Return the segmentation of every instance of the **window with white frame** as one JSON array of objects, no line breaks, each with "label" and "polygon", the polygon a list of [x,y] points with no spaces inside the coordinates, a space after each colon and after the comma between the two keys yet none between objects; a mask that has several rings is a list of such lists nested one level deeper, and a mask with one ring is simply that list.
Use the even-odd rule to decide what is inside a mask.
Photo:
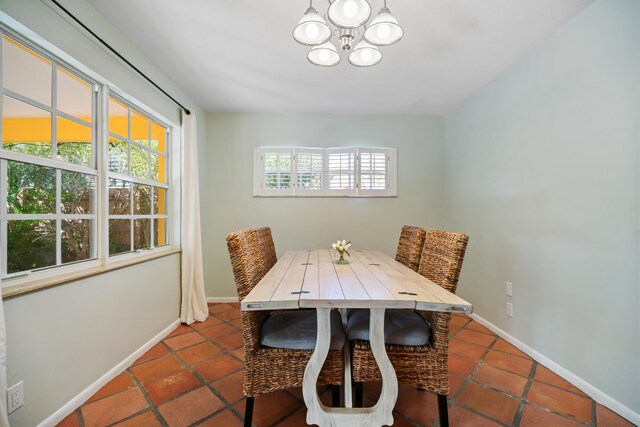
[{"label": "window with white frame", "polygon": [[7,34],[2,34],[2,71],[1,75],[2,97],[2,143],[0,151],[0,258],[2,276],[96,258],[96,181],[98,173],[96,163],[96,93],[94,83],[41,52],[35,51]]},{"label": "window with white frame", "polygon": [[168,245],[168,220],[167,207],[169,187],[167,183],[168,171],[168,129],[150,117],[111,93],[108,102],[108,181],[109,255],[113,255]]},{"label": "window with white frame", "polygon": [[[101,84],[16,35],[0,28],[0,86],[2,99],[0,105],[0,280],[37,272],[40,276],[54,267],[90,265],[97,265],[108,256],[168,244],[169,142],[167,125],[113,94],[107,94],[106,83]],[[108,96],[108,111],[99,112],[99,98]],[[108,208],[108,216],[103,217],[98,209],[100,199]],[[104,122],[109,137],[100,138],[99,130]],[[108,240],[108,249],[101,253],[101,242]],[[101,152],[107,153],[108,159],[101,161]],[[103,171],[106,179],[99,179]]]},{"label": "window with white frame", "polygon": [[305,196],[328,197],[336,196],[357,197],[389,197],[396,196],[396,148],[368,148],[350,147],[346,148],[256,147],[254,151],[254,196]]}]

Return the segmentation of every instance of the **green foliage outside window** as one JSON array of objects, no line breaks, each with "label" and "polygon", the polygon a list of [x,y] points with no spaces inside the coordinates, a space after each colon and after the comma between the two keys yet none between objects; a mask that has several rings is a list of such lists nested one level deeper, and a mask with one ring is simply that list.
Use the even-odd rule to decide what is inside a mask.
[{"label": "green foliage outside window", "polygon": [[[85,174],[61,170],[60,175],[61,200],[60,213],[69,214],[69,219],[61,220],[61,256],[62,264],[90,258],[91,250],[92,220],[76,220],[70,215],[83,215],[92,214],[92,202],[95,196],[95,177]],[[56,169],[38,165],[7,160],[7,214],[28,215],[56,214]],[[14,219],[7,222],[7,272],[8,274],[56,265],[56,221],[43,219],[33,220]],[[63,143],[58,145],[58,150],[62,149],[65,159],[74,163],[90,165],[92,161],[91,145],[84,143]],[[51,145],[34,143],[4,143],[2,148],[36,156],[52,158]]]}]

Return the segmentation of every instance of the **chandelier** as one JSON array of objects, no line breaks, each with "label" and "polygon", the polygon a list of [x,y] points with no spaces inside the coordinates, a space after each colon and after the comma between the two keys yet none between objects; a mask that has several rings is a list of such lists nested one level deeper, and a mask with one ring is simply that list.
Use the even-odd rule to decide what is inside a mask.
[{"label": "chandelier", "polygon": [[[310,5],[305,14],[294,29],[293,38],[300,44],[312,47],[307,57],[311,63],[318,66],[331,67],[337,65],[341,59],[337,48],[330,39],[335,35],[343,51],[349,52],[348,60],[350,64],[360,67],[366,67],[378,64],[383,59],[379,47],[393,44],[399,41],[403,35],[403,30],[388,9],[384,0],[384,5],[377,16],[367,26],[372,10],[371,6],[367,0],[329,0],[329,6],[324,18],[313,8],[311,0]],[[361,38],[359,42],[354,46],[357,37]]]}]

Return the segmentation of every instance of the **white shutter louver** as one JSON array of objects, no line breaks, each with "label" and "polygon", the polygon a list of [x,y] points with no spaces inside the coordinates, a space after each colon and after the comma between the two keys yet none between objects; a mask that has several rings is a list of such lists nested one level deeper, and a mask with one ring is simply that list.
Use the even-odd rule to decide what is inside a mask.
[{"label": "white shutter louver", "polygon": [[358,195],[362,197],[383,197],[396,195],[396,148],[358,148],[359,163],[358,167],[359,187]]},{"label": "white shutter louver", "polygon": [[323,196],[325,187],[324,182],[324,149],[296,149],[296,167],[297,183],[296,194],[301,195],[310,195]]},{"label": "white shutter louver", "polygon": [[327,149],[327,195],[356,195],[356,149],[344,149]]},{"label": "white shutter louver", "polygon": [[383,152],[366,152],[360,151],[360,188],[363,190],[387,190],[387,155]]},{"label": "white shutter louver", "polygon": [[267,148],[256,149],[256,156],[259,156],[259,169],[253,172],[257,174],[258,181],[255,183],[254,194],[259,195],[292,195],[294,182],[293,177],[294,173],[293,166],[293,149]]}]

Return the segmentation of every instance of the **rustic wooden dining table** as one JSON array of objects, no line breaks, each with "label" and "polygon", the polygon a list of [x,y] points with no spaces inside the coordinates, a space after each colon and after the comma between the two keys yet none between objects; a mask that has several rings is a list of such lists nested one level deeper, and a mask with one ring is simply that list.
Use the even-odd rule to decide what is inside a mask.
[{"label": "rustic wooden dining table", "polygon": [[[375,426],[390,425],[394,422],[392,412],[397,399],[398,389],[397,377],[385,350],[384,337],[384,311],[391,308],[470,313],[473,305],[449,292],[382,252],[369,250],[352,250],[348,265],[340,265],[335,262],[336,256],[330,249],[312,249],[286,252],[241,303],[241,310],[274,310],[308,308],[316,308],[318,324],[316,347],[306,367],[303,382],[303,394],[307,410],[307,423],[322,426]],[[343,309],[358,308],[370,309],[370,344],[382,378],[382,387],[379,401],[372,408],[352,408],[351,367],[348,346],[344,350],[345,369],[344,392],[345,408],[328,407],[322,404],[318,396],[316,382],[330,347],[330,311],[335,308]],[[343,321],[346,327],[346,310],[343,310]]]}]

